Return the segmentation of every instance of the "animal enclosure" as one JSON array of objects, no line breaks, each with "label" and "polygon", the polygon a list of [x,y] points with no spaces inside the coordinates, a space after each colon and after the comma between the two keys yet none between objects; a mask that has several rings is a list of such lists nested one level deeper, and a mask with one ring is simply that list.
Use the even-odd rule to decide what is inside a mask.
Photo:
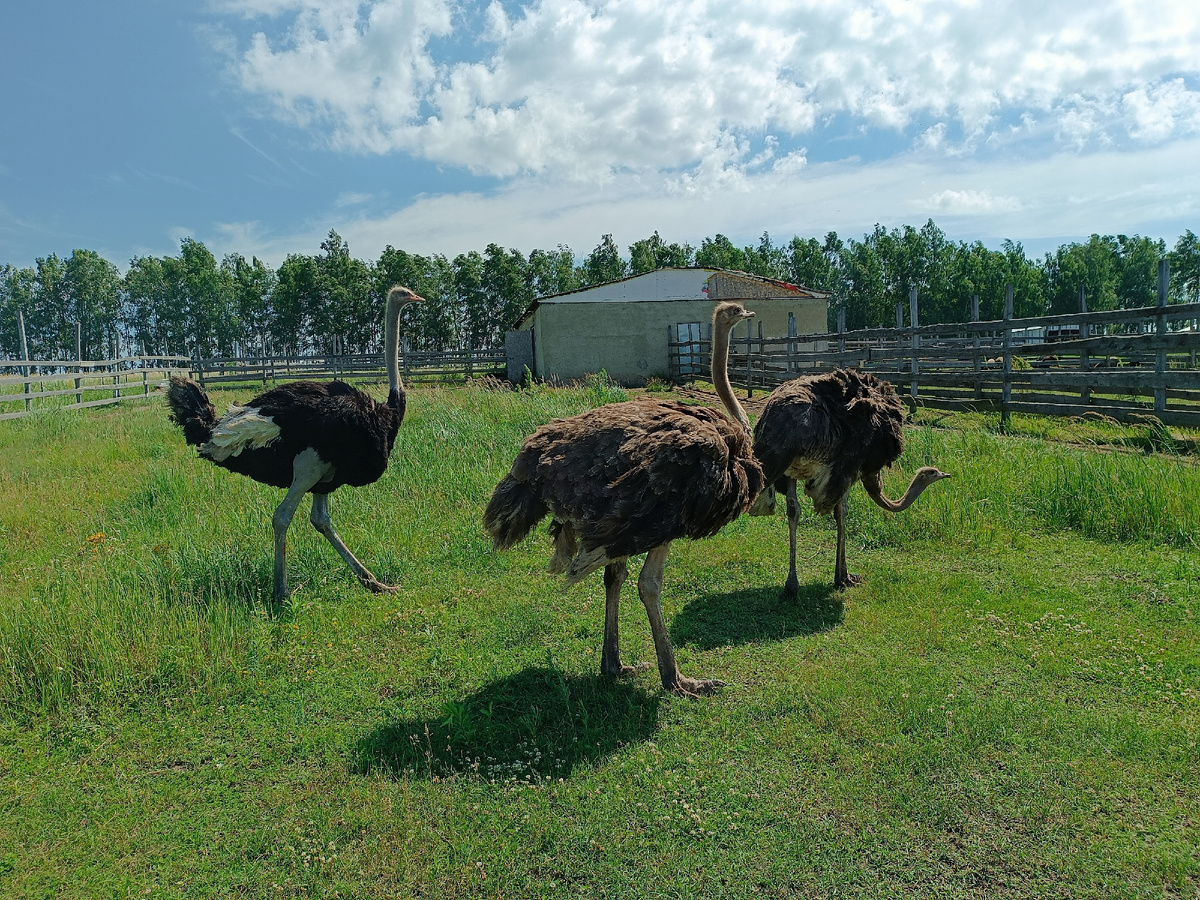
[{"label": "animal enclosure", "polygon": [[[1200,303],[1166,305],[1164,290],[1156,307],[1012,319],[1012,291],[1009,287],[1005,319],[921,326],[915,291],[911,299],[907,326],[902,306],[897,309],[898,327],[802,335],[781,339],[735,336],[729,369],[736,384],[768,390],[794,377],[839,367],[855,367],[891,381],[913,407],[1054,415],[1099,415],[1126,422],[1150,414],[1168,425],[1200,427],[1200,369],[1197,365],[1200,332],[1193,323],[1200,315]],[[683,380],[685,371],[708,373],[708,340],[671,342],[672,376]]]}]

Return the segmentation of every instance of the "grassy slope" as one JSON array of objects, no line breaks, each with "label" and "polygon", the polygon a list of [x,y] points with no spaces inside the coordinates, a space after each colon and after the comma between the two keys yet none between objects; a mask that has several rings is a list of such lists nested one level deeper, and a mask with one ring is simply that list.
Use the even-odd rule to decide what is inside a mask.
[{"label": "grassy slope", "polygon": [[[1093,453],[976,430],[915,429],[902,468],[934,462],[956,475],[902,515],[888,516],[853,494],[851,568],[868,577],[860,589],[831,592],[833,529],[809,514],[801,527],[801,602],[789,606],[777,594],[787,567],[784,519],[742,519],[710,541],[674,545],[662,601],[685,673],[729,681],[721,695],[697,703],[660,694],[653,671],[619,684],[597,677],[602,615],[599,575],[568,592],[546,574],[543,534],[505,555],[493,555],[478,527],[480,509],[523,435],[543,420],[594,404],[596,392],[521,394],[429,390],[416,393],[390,471],[377,486],[335,494],[331,512],[346,541],[382,579],[404,584],[397,596],[367,595],[301,516],[290,539],[294,602],[290,615],[270,619],[270,513],[280,495],[196,460],[156,407],[0,422],[0,896],[622,896],[1189,896],[1200,888],[1199,722],[1200,469],[1168,459]],[[621,617],[626,660],[653,660],[648,628],[631,579]]]}]

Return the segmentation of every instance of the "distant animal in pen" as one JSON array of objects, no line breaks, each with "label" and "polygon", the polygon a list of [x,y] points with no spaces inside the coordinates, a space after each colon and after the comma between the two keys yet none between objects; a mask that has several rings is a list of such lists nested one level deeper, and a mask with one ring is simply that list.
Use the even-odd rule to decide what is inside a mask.
[{"label": "distant animal in pen", "polygon": [[323,383],[299,381],[274,387],[218,417],[203,388],[190,378],[172,377],[166,394],[172,420],[182,427],[187,443],[197,446],[200,456],[224,468],[288,492],[273,514],[274,548],[274,602],[283,602],[289,597],[286,574],[286,532],[305,493],[312,493],[311,523],[340,554],[365,588],[378,593],[397,589],[379,581],[348,549],[333,527],[329,512],[329,494],[343,485],[361,486],[376,482],[385,471],[405,411],[406,394],[399,370],[399,316],[404,306],[424,299],[405,287],[391,287],[386,300],[384,352],[389,387],[388,398],[383,404],[340,380]]},{"label": "distant animal in pen", "polygon": [[645,398],[609,405],[544,425],[525,440],[509,474],[498,484],[484,514],[484,526],[499,550],[516,545],[545,515],[550,515],[554,552],[549,569],[573,584],[603,567],[606,599],[601,672],[614,677],[632,673],[634,668],[622,664],[619,651],[618,608],[629,557],[647,554],[638,578],[638,590],[650,623],[663,688],[692,696],[711,693],[723,682],[688,678],[680,674],[662,615],[661,594],[665,562],[674,539],[709,537],[747,510],[764,485],[761,467],[753,456],[749,420],[733,394],[728,377],[729,334],[734,325],[755,315],[734,302],[718,304],[713,315],[713,380],[728,413],[668,400]]},{"label": "distant animal in pen", "polygon": [[796,487],[800,482],[818,514],[833,513],[837,529],[834,586],[842,589],[860,583],[862,578],[847,571],[846,552],[846,520],[849,490],[860,480],[869,497],[880,507],[893,513],[907,509],[928,486],[950,476],[934,467],[919,468],[902,498],[896,502],[883,495],[881,472],[899,458],[903,449],[904,408],[890,383],[852,369],[796,378],[779,386],[766,401],[755,428],[754,453],[762,466],[768,486],[750,512],[761,515],[774,511],[776,490],[786,495],[789,536],[789,573],[784,590],[787,597],[796,597],[799,586],[796,568],[796,534],[799,511]]}]

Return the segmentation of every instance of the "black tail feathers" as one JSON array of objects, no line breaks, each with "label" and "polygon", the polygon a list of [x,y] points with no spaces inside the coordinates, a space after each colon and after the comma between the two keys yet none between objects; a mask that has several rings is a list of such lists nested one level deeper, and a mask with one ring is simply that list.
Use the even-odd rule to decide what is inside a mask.
[{"label": "black tail feathers", "polygon": [[171,411],[171,419],[181,427],[188,444],[197,446],[207,442],[217,421],[216,413],[203,388],[192,379],[172,375],[167,391],[167,401]]},{"label": "black tail feathers", "polygon": [[537,495],[530,483],[518,481],[509,473],[497,486],[485,511],[483,522],[485,530],[492,538],[496,549],[501,550],[510,548],[526,536],[529,532],[548,512],[548,507]]}]

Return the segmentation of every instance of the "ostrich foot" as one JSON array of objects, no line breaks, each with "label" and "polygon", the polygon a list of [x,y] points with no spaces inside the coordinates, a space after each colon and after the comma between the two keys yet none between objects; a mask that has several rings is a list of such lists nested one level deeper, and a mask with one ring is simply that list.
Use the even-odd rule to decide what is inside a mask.
[{"label": "ostrich foot", "polygon": [[794,600],[798,597],[799,587],[798,578],[793,574],[788,577],[783,588],[783,596],[785,600]]},{"label": "ostrich foot", "polygon": [[635,676],[639,672],[645,670],[651,667],[652,663],[645,662],[634,665],[619,664],[619,662],[614,666],[602,666],[601,674],[607,677],[620,678],[627,678]]},{"label": "ostrich foot", "polygon": [[853,573],[846,573],[845,578],[835,579],[834,587],[838,589],[842,589],[857,586],[863,583],[863,577]]},{"label": "ostrich foot", "polygon": [[365,588],[373,593],[394,593],[400,591],[400,587],[385,584],[379,581],[373,576],[368,577],[364,576],[358,576],[358,579]]},{"label": "ostrich foot", "polygon": [[716,694],[721,688],[725,686],[725,682],[716,679],[704,680],[693,679],[677,675],[674,685],[667,688],[674,693],[696,699],[703,696],[710,696]]}]

